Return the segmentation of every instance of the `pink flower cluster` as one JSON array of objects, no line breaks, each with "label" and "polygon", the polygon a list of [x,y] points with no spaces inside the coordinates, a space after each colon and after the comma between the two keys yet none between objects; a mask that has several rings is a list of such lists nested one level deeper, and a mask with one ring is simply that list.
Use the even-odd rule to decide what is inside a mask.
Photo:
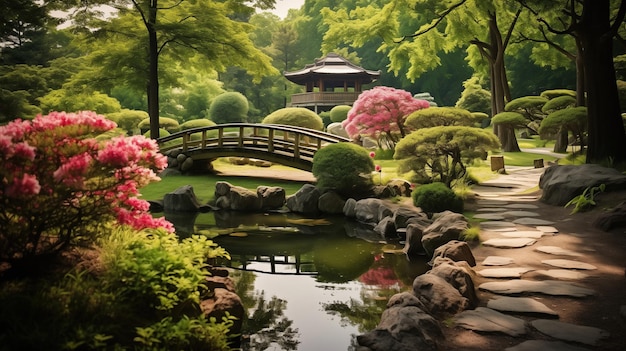
[{"label": "pink flower cluster", "polygon": [[[98,213],[111,213],[120,224],[127,224],[139,229],[161,227],[173,232],[173,226],[163,219],[154,219],[148,212],[149,203],[136,197],[139,188],[159,179],[154,172],[164,169],[167,163],[166,157],[160,154],[156,142],[141,136],[119,137],[101,142],[93,138],[97,135],[115,128],[117,124],[90,110],[76,113],[54,112],[47,115],[40,115],[31,121],[16,120],[0,127],[0,161],[3,166],[0,170],[0,203],[8,218],[32,218],[38,216],[44,218],[51,213],[75,213],[78,206],[91,206],[83,212]],[[35,209],[42,211],[35,213]]]},{"label": "pink flower cluster", "polygon": [[403,90],[383,86],[379,86],[361,93],[355,102],[346,119],[341,123],[350,137],[354,138],[360,135],[370,137],[377,140],[383,134],[390,134],[399,133],[402,128],[406,128],[404,125],[406,118],[412,112],[429,107],[428,101],[413,98],[410,92]]}]

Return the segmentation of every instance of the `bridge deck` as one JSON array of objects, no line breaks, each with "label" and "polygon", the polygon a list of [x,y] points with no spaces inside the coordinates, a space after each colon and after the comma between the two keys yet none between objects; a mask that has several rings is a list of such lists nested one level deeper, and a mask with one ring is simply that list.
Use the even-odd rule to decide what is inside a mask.
[{"label": "bridge deck", "polygon": [[227,156],[237,156],[263,159],[293,167],[310,171],[314,154],[323,147],[331,143],[344,142],[350,142],[351,140],[343,137],[305,128],[282,125],[274,125],[239,123],[233,123],[186,130],[158,139],[161,151],[165,153],[174,149],[178,149],[195,159],[209,159]]}]

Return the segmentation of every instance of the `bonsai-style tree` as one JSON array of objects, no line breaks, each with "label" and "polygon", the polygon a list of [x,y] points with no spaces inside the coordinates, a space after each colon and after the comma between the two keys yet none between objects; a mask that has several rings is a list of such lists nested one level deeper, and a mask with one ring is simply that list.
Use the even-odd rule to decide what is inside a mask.
[{"label": "bonsai-style tree", "polygon": [[410,92],[403,90],[389,87],[379,86],[361,93],[349,112],[346,120],[342,123],[344,128],[351,138],[356,139],[360,137],[368,137],[377,141],[381,148],[384,142],[388,148],[393,149],[398,141],[402,138],[407,135],[410,130],[405,124],[406,117],[414,111],[430,107],[427,101],[413,98]]},{"label": "bonsai-style tree", "polygon": [[209,108],[208,115],[211,120],[217,124],[234,123],[246,122],[249,109],[249,103],[247,99],[243,94],[236,92],[226,92],[215,97],[211,103]]},{"label": "bonsai-style tree", "polygon": [[[559,110],[576,106],[576,98],[570,94],[566,94],[564,95],[556,96],[548,101],[542,108],[542,112],[547,115],[558,110]],[[567,151],[568,141],[568,130],[562,127],[555,133],[556,141],[553,150],[555,152],[559,152],[564,153]],[[546,135],[542,135],[542,137],[546,137]]]},{"label": "bonsai-style tree", "polygon": [[463,82],[464,89],[458,101],[456,102],[455,107],[465,109],[474,112],[482,112],[488,115],[491,115],[491,93],[480,85],[478,77],[473,77]]},{"label": "bonsai-style tree", "polygon": [[371,174],[375,170],[375,166],[371,157],[366,149],[358,145],[351,143],[336,143],[324,147],[315,153],[313,160],[312,174],[317,178],[317,186],[323,189],[333,189],[342,194],[348,196],[357,193],[361,193],[365,190],[369,190],[373,184]]},{"label": "bonsai-style tree", "polygon": [[526,127],[536,134],[540,123],[545,116],[546,115],[542,112],[542,108],[548,101],[548,99],[540,96],[527,96],[523,97],[517,98],[505,104],[505,111],[510,112],[517,112],[523,115],[527,120]]},{"label": "bonsai-style tree", "polygon": [[492,117],[492,124],[502,126],[502,133],[509,133],[509,137],[505,139],[508,141],[507,145],[502,145],[503,151],[508,152],[517,152],[521,151],[515,135],[515,128],[526,128],[528,121],[521,113],[517,112],[501,112]]},{"label": "bonsai-style tree", "polygon": [[461,126],[439,126],[441,127],[423,128],[411,133],[397,144],[393,159],[400,160],[399,171],[403,172],[414,171],[418,181],[428,182],[439,181],[450,187],[452,182],[466,175],[466,165],[477,159],[485,158],[489,151],[497,150],[500,146],[499,140],[494,133],[480,128]]},{"label": "bonsai-style tree", "polygon": [[307,128],[321,131],[324,127],[321,117],[314,112],[306,108],[294,107],[280,109],[275,111],[264,118],[261,123],[266,124],[277,124],[288,125]]},{"label": "bonsai-style tree", "polygon": [[587,107],[577,107],[562,109],[551,113],[543,120],[539,129],[540,134],[555,133],[562,129],[566,130],[572,133],[576,140],[578,140],[580,144],[580,153],[584,150],[585,145],[584,140],[584,135],[586,130],[587,116]]},{"label": "bonsai-style tree", "polygon": [[[176,132],[180,130],[180,125],[178,121],[172,118],[166,117],[159,117],[159,125],[160,129],[166,130],[171,133],[172,132]],[[138,126],[142,131],[150,130],[150,119],[146,118],[139,123]]]},{"label": "bonsai-style tree", "polygon": [[333,122],[343,122],[347,117],[348,113],[352,107],[353,106],[345,105],[340,105],[333,107],[330,111],[330,120]]}]

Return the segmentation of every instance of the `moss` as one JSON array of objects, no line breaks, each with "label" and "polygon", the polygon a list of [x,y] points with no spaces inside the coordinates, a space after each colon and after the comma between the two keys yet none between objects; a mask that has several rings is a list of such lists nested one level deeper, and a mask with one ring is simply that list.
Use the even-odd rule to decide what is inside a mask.
[{"label": "moss", "polygon": [[426,184],[419,187],[413,191],[412,196],[413,202],[416,207],[420,207],[424,211],[428,213],[436,213],[448,210],[459,213],[463,211],[463,202],[461,198],[454,193],[454,191],[449,188],[444,184],[440,182],[434,182],[436,183]]}]

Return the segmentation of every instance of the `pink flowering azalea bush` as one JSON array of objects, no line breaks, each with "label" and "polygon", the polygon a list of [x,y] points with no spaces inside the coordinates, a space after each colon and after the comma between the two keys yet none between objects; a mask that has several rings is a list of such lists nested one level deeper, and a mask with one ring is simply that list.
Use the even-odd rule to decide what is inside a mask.
[{"label": "pink flowering azalea bush", "polygon": [[126,137],[120,136],[104,141],[99,141],[93,137],[117,127],[115,123],[94,112],[85,111],[77,113],[53,112],[44,116],[40,115],[31,121],[16,120],[0,127],[0,181],[0,261],[13,261],[37,255],[59,251],[82,240],[92,240],[102,228],[113,221],[139,229],[146,228],[162,228],[173,232],[173,226],[163,219],[155,219],[148,212],[149,203],[138,198],[138,189],[158,179],[155,172],[166,168],[166,157],[160,154],[156,142],[141,136]]},{"label": "pink flowering azalea bush", "polygon": [[393,149],[398,141],[412,130],[405,123],[406,117],[413,112],[421,109],[428,108],[429,104],[427,101],[413,98],[410,92],[403,90],[383,86],[379,86],[361,93],[351,109],[348,113],[347,119],[342,122],[344,128],[352,139],[362,136],[371,138],[377,141],[380,147],[384,146]]}]

